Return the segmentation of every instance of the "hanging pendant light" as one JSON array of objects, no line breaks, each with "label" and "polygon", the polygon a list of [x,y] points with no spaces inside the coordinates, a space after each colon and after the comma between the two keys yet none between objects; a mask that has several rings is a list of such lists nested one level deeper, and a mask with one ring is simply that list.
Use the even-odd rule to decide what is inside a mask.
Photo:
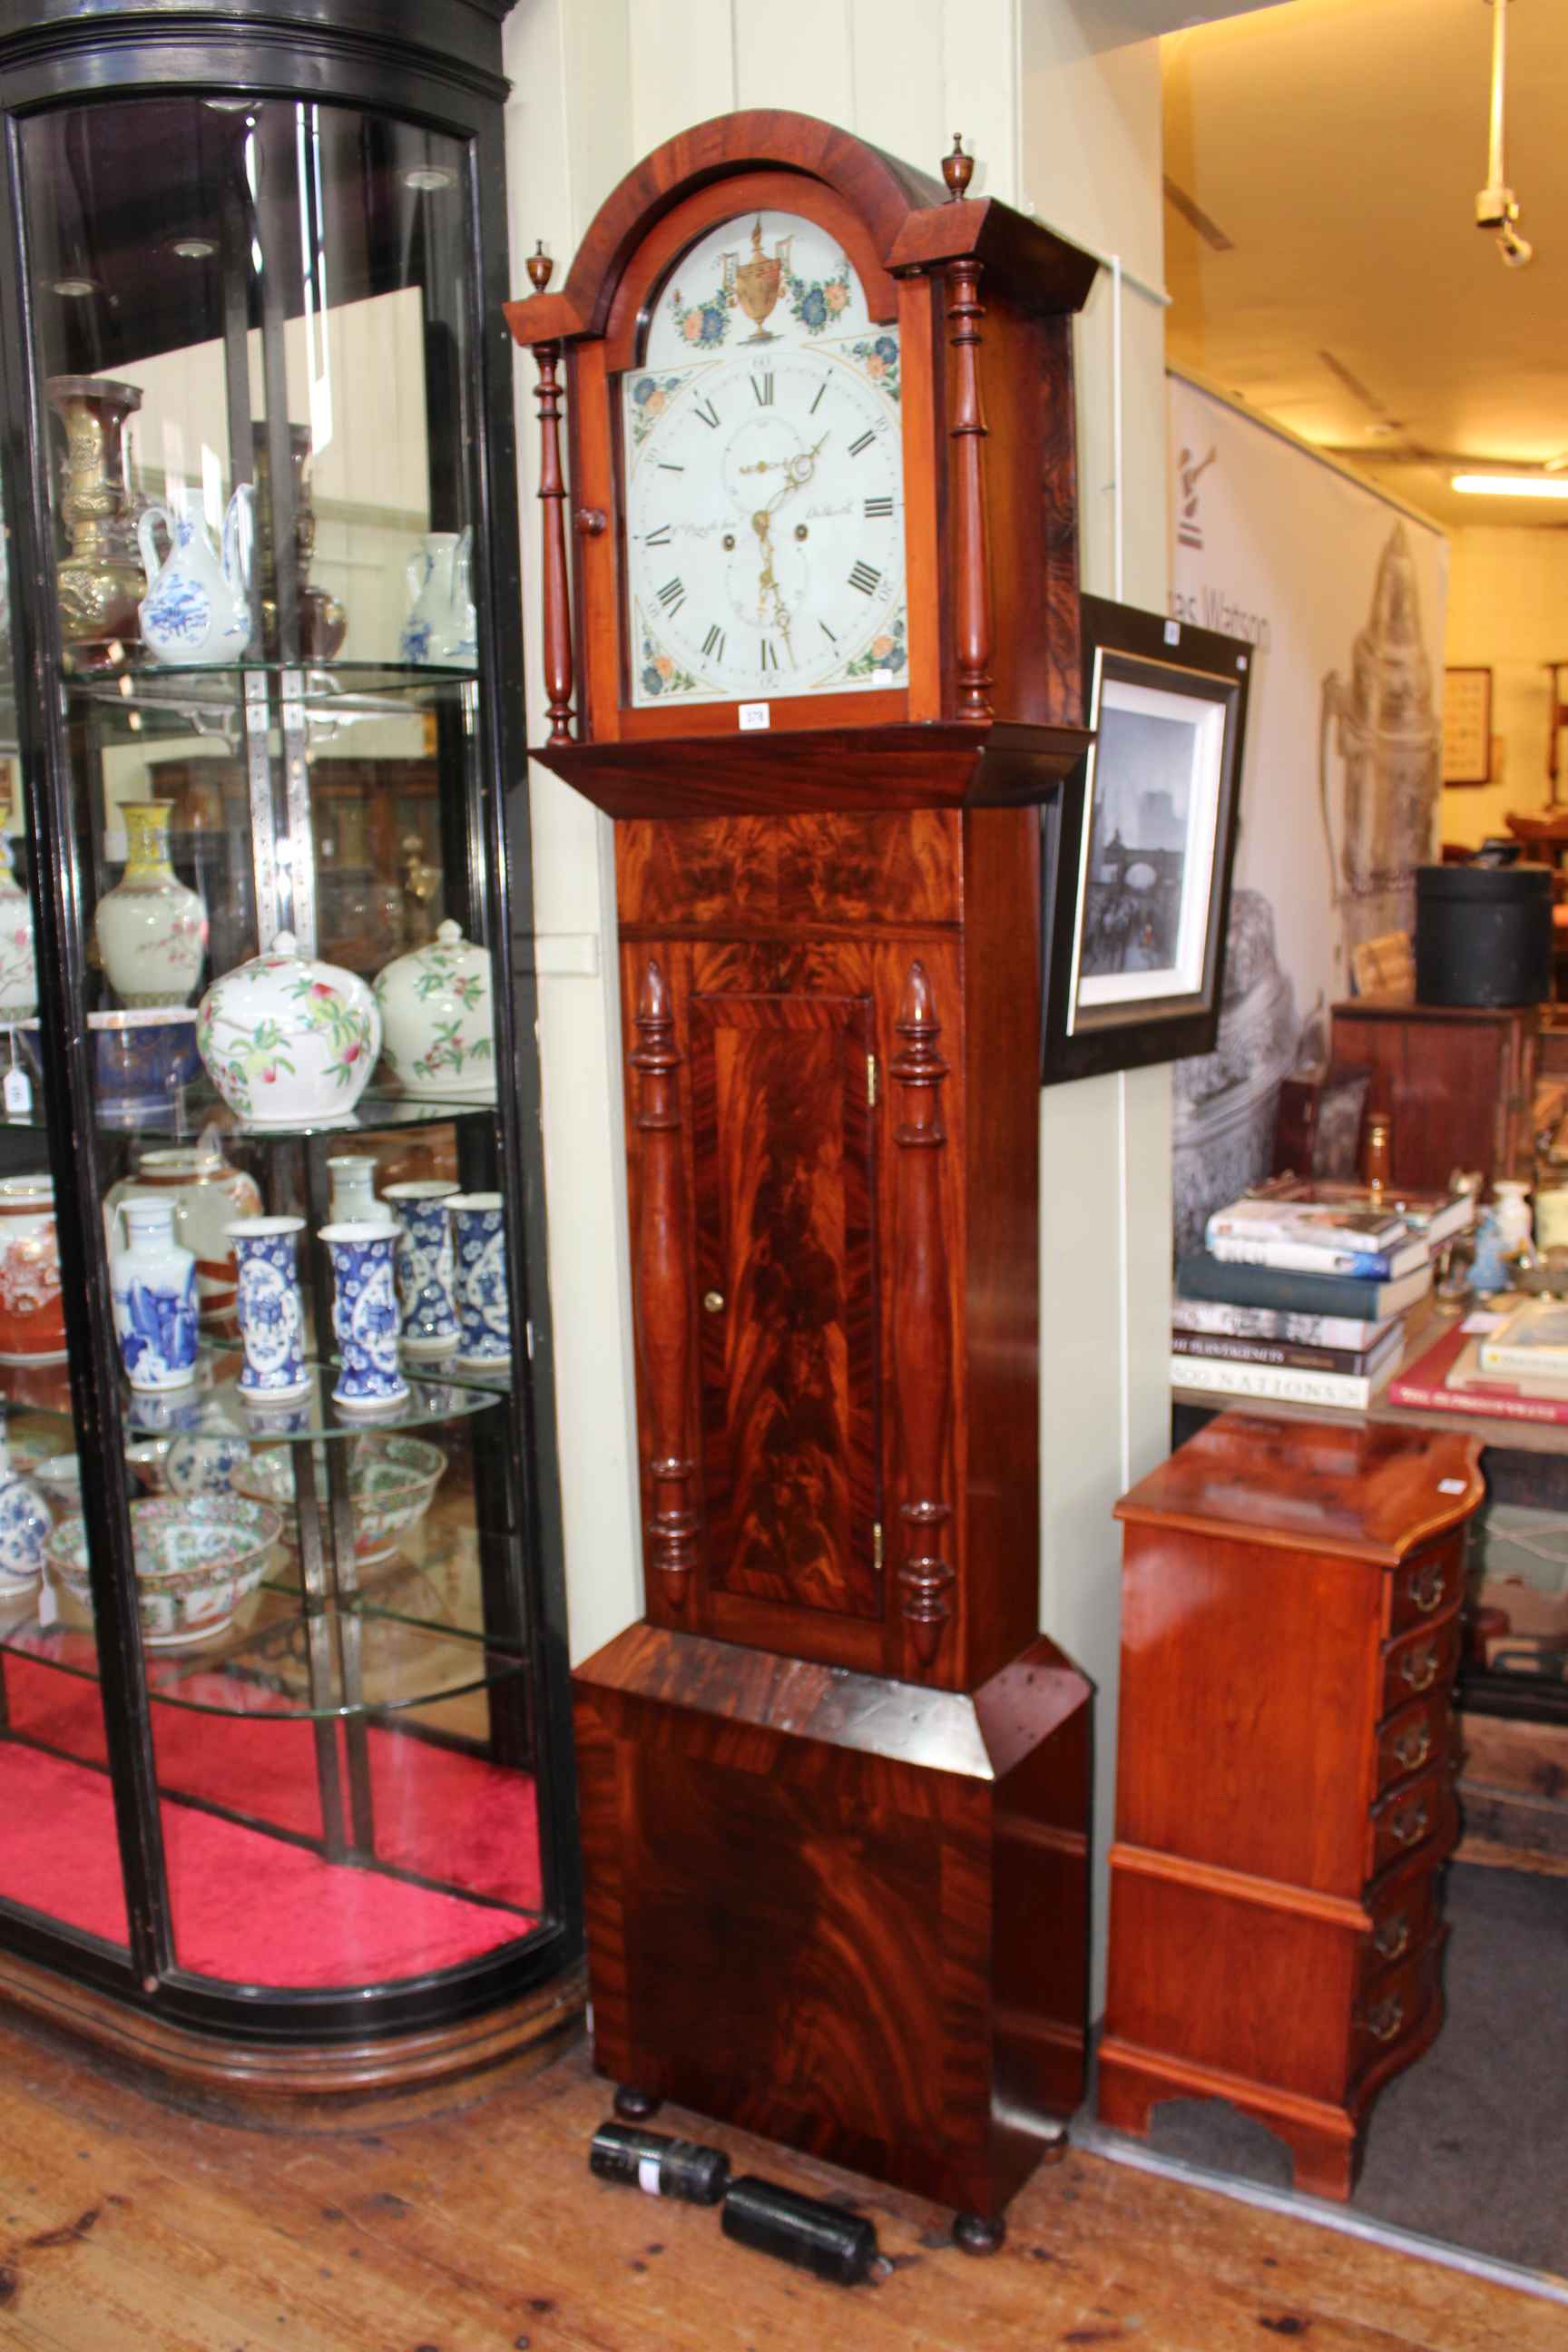
[{"label": "hanging pendant light", "polygon": [[1505,96],[1507,24],[1510,0],[1488,0],[1494,11],[1491,67],[1488,183],[1476,198],[1477,226],[1494,232],[1504,266],[1516,268],[1525,267],[1533,257],[1533,247],[1516,231],[1520,209],[1512,190],[1506,183],[1505,150]]}]

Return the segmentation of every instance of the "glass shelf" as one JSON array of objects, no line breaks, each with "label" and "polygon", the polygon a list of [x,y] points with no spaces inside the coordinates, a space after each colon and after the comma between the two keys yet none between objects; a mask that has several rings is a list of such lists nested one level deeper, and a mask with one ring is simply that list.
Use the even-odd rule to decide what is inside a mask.
[{"label": "glass shelf", "polygon": [[[102,1130],[149,1141],[194,1140],[209,1127],[226,1139],[248,1144],[298,1142],[317,1135],[350,1135],[450,1123],[467,1118],[494,1118],[497,1104],[470,1098],[436,1101],[382,1091],[372,1087],[353,1111],[309,1124],[283,1127],[258,1126],[246,1121],[210,1089],[188,1087],[155,1109],[142,1109],[123,1118],[99,1110]],[[26,1117],[0,1118],[0,1129],[43,1133],[47,1124],[41,1087],[35,1082],[33,1108]],[[0,1069],[9,1066],[8,1055],[0,1043]],[[0,1042],[11,1024],[0,1024]]]},{"label": "glass shelf", "polygon": [[[242,1603],[233,1624],[212,1639],[183,1648],[144,1646],[148,1688],[153,1700],[215,1715],[259,1717],[274,1720],[316,1720],[410,1710],[496,1688],[530,1670],[524,1653],[498,1651],[475,1636],[359,1607],[331,1608],[308,1616],[270,1589]],[[91,1631],[39,1622],[39,1591],[0,1601],[0,1654],[26,1658],[92,1681],[98,1677],[97,1644]],[[315,1682],[322,1696],[311,1698],[313,1652]]]},{"label": "glass shelf", "polygon": [[[139,713],[146,724],[172,719],[181,730],[204,719],[231,717],[242,726],[247,704],[260,698],[270,709],[288,701],[313,716],[345,720],[405,716],[408,712],[447,706],[462,688],[478,685],[478,673],[472,667],[366,662],[295,664],[248,661],[224,665],[142,665],[67,670],[62,678],[68,711],[78,704]],[[0,700],[0,728],[4,728],[4,703]]]},{"label": "glass shelf", "polygon": [[[503,1402],[506,1391],[500,1385],[406,1370],[411,1394],[404,1403],[384,1412],[346,1412],[331,1402],[329,1382],[336,1368],[312,1362],[313,1390],[309,1397],[267,1404],[250,1404],[237,1387],[243,1357],[229,1345],[203,1341],[195,1381],[186,1387],[154,1395],[121,1387],[121,1408],[128,1439],[185,1434],[239,1434],[258,1445],[351,1438],[368,1432],[391,1433],[473,1416]],[[0,1365],[0,1411],[26,1412],[51,1423],[72,1421],[68,1367],[63,1362],[33,1366]]]}]

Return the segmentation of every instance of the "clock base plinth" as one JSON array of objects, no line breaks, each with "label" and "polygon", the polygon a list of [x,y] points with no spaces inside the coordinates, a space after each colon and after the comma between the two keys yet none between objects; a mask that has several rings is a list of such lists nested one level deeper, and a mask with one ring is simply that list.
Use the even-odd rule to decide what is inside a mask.
[{"label": "clock base plinth", "polygon": [[958,2209],[969,2235],[990,2230],[1081,2099],[1086,2041],[1089,1685],[1044,1636],[973,1693],[945,1693],[642,1624],[631,1627],[574,1675],[596,2064],[609,2077]]}]

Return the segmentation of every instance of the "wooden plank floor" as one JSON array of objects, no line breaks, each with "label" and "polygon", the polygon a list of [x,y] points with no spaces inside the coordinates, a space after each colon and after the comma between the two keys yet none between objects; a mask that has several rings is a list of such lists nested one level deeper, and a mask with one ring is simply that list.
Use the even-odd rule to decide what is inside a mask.
[{"label": "wooden plank floor", "polygon": [[585,2142],[608,2105],[580,2049],[549,2071],[456,2115],[346,2136],[250,2133],[168,2110],[50,2038],[0,2021],[0,2346],[96,2352],[815,2352],[847,2344],[858,2352],[1045,2352],[1052,2347],[1136,2346],[1138,2352],[1231,2352],[1293,2339],[1318,2352],[1558,2352],[1568,2338],[1565,2309],[1081,2154],[1041,2171],[1015,2205],[1007,2248],[986,2263],[951,2250],[936,2210],[670,2111],[669,2125],[725,2143],[736,2162],[819,2193],[847,2193],[873,2215],[893,2273],[879,2285],[838,2291],[726,2243],[713,2213],[655,2201],[591,2179]]}]

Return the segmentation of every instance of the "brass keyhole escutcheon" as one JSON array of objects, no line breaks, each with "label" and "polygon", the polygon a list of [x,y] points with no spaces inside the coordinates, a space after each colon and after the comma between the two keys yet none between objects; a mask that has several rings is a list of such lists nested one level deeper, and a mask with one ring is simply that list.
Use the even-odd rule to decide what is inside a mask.
[{"label": "brass keyhole escutcheon", "polygon": [[723,1311],[726,1302],[722,1294],[716,1290],[709,1290],[703,1296],[702,1304],[705,1310],[710,1314],[717,1314]]}]

